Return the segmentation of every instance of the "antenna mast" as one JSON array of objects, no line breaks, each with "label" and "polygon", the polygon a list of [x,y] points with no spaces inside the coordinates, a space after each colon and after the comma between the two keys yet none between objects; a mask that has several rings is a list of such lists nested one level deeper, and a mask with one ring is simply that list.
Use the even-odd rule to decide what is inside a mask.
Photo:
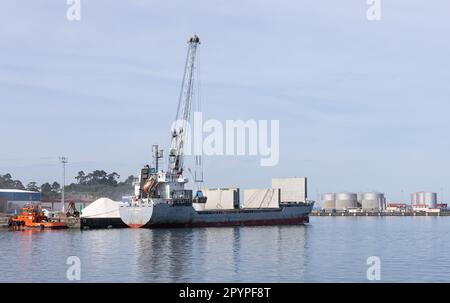
[{"label": "antenna mast", "polygon": [[65,210],[65,175],[66,165],[68,161],[68,158],[64,156],[62,156],[58,159],[61,161],[63,168],[63,178],[61,195],[62,211],[64,214]]},{"label": "antenna mast", "polygon": [[159,149],[159,146],[157,145],[153,145],[152,148],[152,154],[154,160],[155,170],[157,173],[159,170],[159,159],[163,158],[163,150]]}]

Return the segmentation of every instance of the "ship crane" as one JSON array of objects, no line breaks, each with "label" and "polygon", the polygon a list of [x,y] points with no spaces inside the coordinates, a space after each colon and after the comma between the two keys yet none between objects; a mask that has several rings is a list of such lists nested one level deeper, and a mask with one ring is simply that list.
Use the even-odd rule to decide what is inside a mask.
[{"label": "ship crane", "polygon": [[[200,43],[198,36],[194,35],[188,40],[188,48],[175,122],[170,131],[171,142],[168,157],[168,171],[158,170],[160,164],[158,159],[163,159],[163,154],[157,145],[153,147],[154,166],[145,165],[135,185],[135,195],[130,202],[119,205],[119,212],[121,221],[131,228],[140,228],[212,226],[270,225],[279,224],[302,224],[309,221],[308,216],[314,206],[313,202],[296,202],[301,200],[300,194],[296,194],[294,200],[285,202],[278,201],[279,206],[275,209],[264,207],[272,201],[274,190],[268,190],[260,203],[260,208],[254,208],[250,211],[243,209],[235,204],[238,194],[238,190],[232,190],[233,207],[226,210],[222,209],[211,209],[207,203],[207,191],[203,192],[198,183],[203,181],[201,154],[195,150],[195,177],[189,169],[186,170],[191,174],[198,189],[194,196],[192,190],[185,189],[185,185],[189,180],[183,176],[184,170],[184,156],[188,154],[189,125],[192,112],[197,109],[200,111],[200,94],[199,75],[200,67],[198,55],[198,47]],[[297,187],[297,183],[289,183],[285,188]],[[306,179],[302,182],[305,186],[300,192],[306,193]],[[199,86],[194,96],[194,84]],[[287,184],[287,180],[281,180],[278,184]],[[278,193],[282,192],[283,188],[279,188]]]},{"label": "ship crane", "polygon": [[171,131],[171,146],[169,154],[169,172],[174,175],[179,176],[183,175],[184,146],[186,139],[191,113],[193,94],[195,69],[197,50],[200,41],[198,35],[193,35],[188,42],[188,49],[184,72],[177,110],[176,118]]}]

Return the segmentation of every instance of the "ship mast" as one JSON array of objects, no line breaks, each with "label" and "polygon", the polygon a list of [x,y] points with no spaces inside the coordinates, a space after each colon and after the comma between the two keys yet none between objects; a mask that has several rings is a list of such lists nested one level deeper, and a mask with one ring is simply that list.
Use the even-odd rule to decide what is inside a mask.
[{"label": "ship mast", "polygon": [[182,175],[183,171],[184,149],[183,151],[188,129],[187,128],[190,120],[194,83],[194,79],[197,49],[200,42],[198,35],[193,35],[188,42],[188,49],[184,72],[177,110],[176,119],[171,132],[171,146],[169,154],[169,172],[174,175]]}]

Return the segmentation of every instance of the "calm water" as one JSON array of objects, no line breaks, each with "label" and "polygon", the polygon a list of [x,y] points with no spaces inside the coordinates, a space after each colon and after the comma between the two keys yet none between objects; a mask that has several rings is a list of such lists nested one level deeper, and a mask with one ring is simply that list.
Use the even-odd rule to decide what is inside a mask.
[{"label": "calm water", "polygon": [[81,282],[311,282],[368,282],[366,275],[367,268],[366,261],[369,256],[378,256],[381,260],[381,281],[398,282],[450,282],[449,242],[450,217],[418,217],[354,218],[312,217],[309,226],[297,226],[214,228],[146,230],[125,229],[121,230],[63,231],[40,232],[36,231],[12,232],[4,230],[0,231],[0,281],[66,282],[67,256],[78,256],[81,261]]}]

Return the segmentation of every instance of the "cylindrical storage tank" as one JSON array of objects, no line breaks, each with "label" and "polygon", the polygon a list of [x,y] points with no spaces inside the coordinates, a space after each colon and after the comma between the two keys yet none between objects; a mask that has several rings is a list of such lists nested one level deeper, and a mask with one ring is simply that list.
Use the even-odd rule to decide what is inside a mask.
[{"label": "cylindrical storage tank", "polygon": [[336,209],[335,196],[335,194],[333,193],[328,193],[323,195],[322,196],[322,207],[326,210],[331,210]]},{"label": "cylindrical storage tank", "polygon": [[428,206],[428,208],[436,208],[437,206],[437,193],[431,192],[425,192],[424,195],[424,204]]},{"label": "cylindrical storage tank", "polygon": [[364,195],[364,193],[357,193],[357,200],[360,204],[362,202]]},{"label": "cylindrical storage tank", "polygon": [[358,207],[361,207],[362,206],[362,202],[364,194],[365,193],[357,193],[357,199]]},{"label": "cylindrical storage tank", "polygon": [[417,193],[416,194],[416,199],[417,203],[415,203],[419,205],[423,205],[427,204],[425,202],[425,193],[423,192],[419,192]]},{"label": "cylindrical storage tank", "polygon": [[412,195],[411,193],[411,204],[414,205],[418,204],[417,193],[413,193]]},{"label": "cylindrical storage tank", "polygon": [[351,208],[356,208],[357,206],[357,194],[355,193],[337,193],[336,196],[336,209],[339,210],[343,210]]},{"label": "cylindrical storage tank", "polygon": [[367,193],[364,193],[363,196],[361,204],[362,204],[362,209],[367,210],[382,210],[384,207],[385,198],[383,193],[375,192],[371,192]]}]

